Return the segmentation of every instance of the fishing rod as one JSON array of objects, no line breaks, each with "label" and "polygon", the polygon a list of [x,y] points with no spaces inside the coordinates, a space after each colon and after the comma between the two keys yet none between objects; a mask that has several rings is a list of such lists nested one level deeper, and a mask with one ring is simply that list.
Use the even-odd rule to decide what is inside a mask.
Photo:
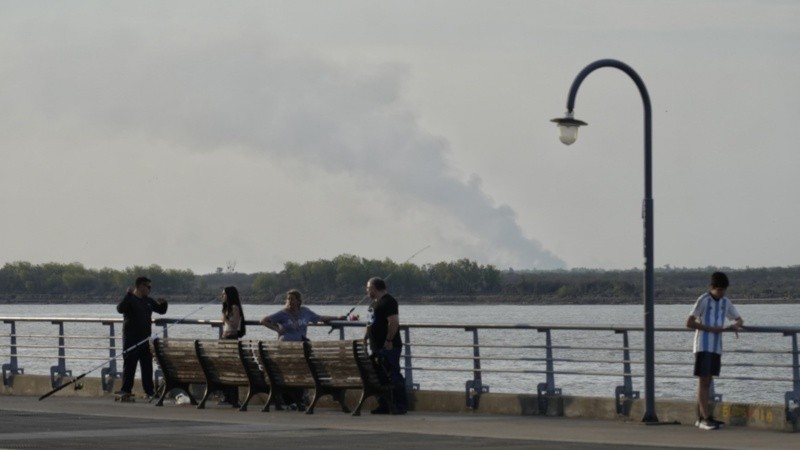
[{"label": "fishing rod", "polygon": [[[369,295],[365,295],[345,314],[345,318],[349,317],[351,313],[367,299],[369,298]],[[419,250],[413,254],[399,265],[398,267],[406,263],[425,250],[432,246],[427,244],[426,246]],[[383,278],[386,282],[395,272],[393,272]],[[330,334],[335,330],[332,327],[328,334]]]},{"label": "fishing rod", "polygon": [[77,382],[89,374],[101,368],[120,357],[127,354],[143,344],[165,332],[171,327],[187,319],[187,318],[203,309],[212,303],[217,301],[216,295],[212,300],[179,319],[165,326],[162,330],[152,334],[146,338],[122,351],[121,353],[111,358],[65,383],[57,387],[45,394],[39,397],[39,401],[45,399],[70,385],[76,384],[76,390],[79,389]]}]

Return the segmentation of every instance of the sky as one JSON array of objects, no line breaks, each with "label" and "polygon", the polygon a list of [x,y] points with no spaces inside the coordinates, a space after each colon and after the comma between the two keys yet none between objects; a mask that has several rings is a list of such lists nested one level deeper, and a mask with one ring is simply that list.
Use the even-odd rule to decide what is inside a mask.
[{"label": "sky", "polygon": [[793,130],[800,121],[800,2],[763,0],[391,1],[12,1],[0,0],[0,262],[80,263],[90,268],[121,268],[152,264],[204,274],[220,267],[248,273],[281,270],[285,262],[330,259],[341,254],[422,264],[462,259],[518,270],[643,268],[643,100],[629,76],[615,68],[601,68],[584,79],[575,102],[575,117],[589,123],[572,146],[561,145],[552,118],[563,116],[570,85],[580,70],[597,59],[611,58],[626,62],[644,81],[653,105],[654,262],[656,267],[767,267],[800,265],[800,155]]}]

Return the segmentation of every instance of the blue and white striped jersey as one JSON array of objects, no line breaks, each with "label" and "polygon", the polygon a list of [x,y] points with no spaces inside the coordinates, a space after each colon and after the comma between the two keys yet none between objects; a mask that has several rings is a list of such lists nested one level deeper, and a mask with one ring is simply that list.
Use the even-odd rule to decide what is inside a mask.
[{"label": "blue and white striped jersey", "polygon": [[[732,320],[739,318],[739,314],[733,304],[726,296],[716,301],[708,291],[698,298],[692,310],[691,315],[695,317],[698,323],[710,326],[724,327],[726,318]],[[693,352],[696,353],[704,351],[722,354],[722,333],[718,333],[696,330],[693,347]]]}]

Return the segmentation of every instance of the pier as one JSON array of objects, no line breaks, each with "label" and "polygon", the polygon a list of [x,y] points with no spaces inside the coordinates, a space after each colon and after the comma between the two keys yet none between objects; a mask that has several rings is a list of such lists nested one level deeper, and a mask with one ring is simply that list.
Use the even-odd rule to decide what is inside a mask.
[{"label": "pier", "polygon": [[0,448],[149,448],[239,449],[286,448],[353,448],[411,449],[418,448],[456,449],[466,448],[543,449],[726,449],[797,449],[800,445],[800,435],[746,427],[729,427],[713,431],[703,431],[690,425],[645,425],[638,421],[600,420],[560,417],[412,412],[404,416],[374,416],[352,417],[333,408],[321,408],[312,416],[289,411],[264,413],[257,411],[240,412],[232,408],[213,405],[200,411],[189,405],[169,405],[159,408],[145,402],[119,404],[110,397],[53,397],[41,402],[32,396],[1,396],[0,401]]}]

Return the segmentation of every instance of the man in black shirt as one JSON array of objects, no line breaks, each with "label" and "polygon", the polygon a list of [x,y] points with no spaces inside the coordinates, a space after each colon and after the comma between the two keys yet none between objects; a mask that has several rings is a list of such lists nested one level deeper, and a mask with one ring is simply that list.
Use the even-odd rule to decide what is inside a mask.
[{"label": "man in black shirt", "polygon": [[400,370],[400,357],[403,344],[399,332],[399,309],[397,301],[392,296],[388,294],[385,281],[380,278],[374,277],[367,281],[366,291],[373,301],[370,306],[364,340],[368,339],[372,354],[378,356],[378,360],[390,376],[392,384],[392,398],[394,408],[390,408],[389,400],[382,395],[379,399],[379,407],[371,412],[375,414],[405,414],[408,406],[406,397],[405,382]]},{"label": "man in black shirt", "polygon": [[154,300],[148,296],[151,289],[151,280],[145,277],[137,277],[134,290],[129,289],[127,294],[117,306],[117,311],[123,315],[123,347],[126,351],[123,356],[123,383],[119,394],[124,397],[131,395],[133,386],[137,363],[140,364],[141,372],[142,386],[146,396],[153,397],[154,393],[152,356],[148,339],[152,333],[151,325],[153,312],[160,314],[166,313],[168,305],[165,299]]}]

